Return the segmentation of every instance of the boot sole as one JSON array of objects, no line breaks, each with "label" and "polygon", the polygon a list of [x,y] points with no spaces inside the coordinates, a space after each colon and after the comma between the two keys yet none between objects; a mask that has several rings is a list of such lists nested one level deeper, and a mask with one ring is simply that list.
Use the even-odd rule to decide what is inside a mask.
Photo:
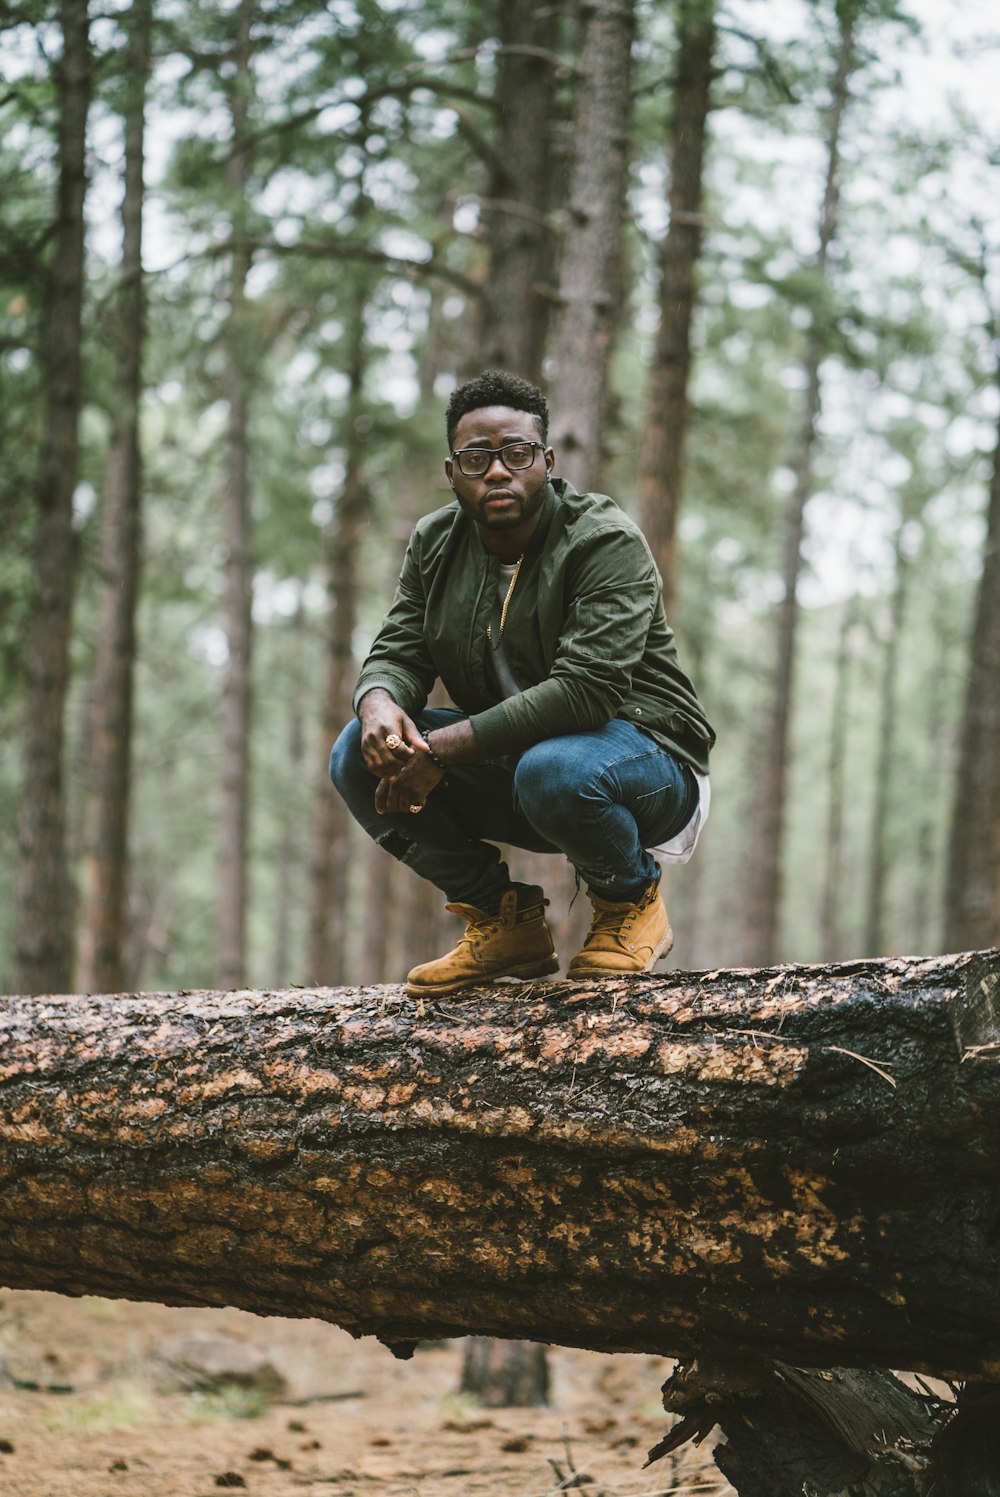
[{"label": "boot sole", "polygon": [[417,998],[447,996],[473,987],[489,985],[496,979],[507,977],[526,978],[545,976],[558,971],[559,963],[558,957],[554,954],[542,961],[515,966],[473,978],[430,985],[406,985],[406,991],[409,996]]},{"label": "boot sole", "polygon": [[574,967],[575,961],[571,961],[566,973],[566,978],[601,979],[608,977],[641,975],[651,970],[655,963],[670,952],[674,943],[674,936],[670,926],[655,948],[645,967],[628,969],[613,967],[602,968],[589,965],[582,969]]}]

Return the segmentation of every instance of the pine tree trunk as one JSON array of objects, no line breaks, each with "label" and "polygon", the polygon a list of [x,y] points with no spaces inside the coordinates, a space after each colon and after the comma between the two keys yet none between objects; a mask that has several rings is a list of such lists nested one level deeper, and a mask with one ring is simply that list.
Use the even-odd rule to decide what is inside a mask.
[{"label": "pine tree trunk", "polygon": [[[288,981],[292,966],[292,938],[293,914],[301,898],[301,843],[303,830],[296,817],[285,814],[282,818],[277,850],[277,888],[275,902],[274,944],[271,966],[275,986]],[[303,672],[292,666],[287,671],[288,698],[286,704],[287,760],[289,771],[297,784],[304,783],[316,766],[307,763],[304,707],[307,699]],[[293,660],[301,659],[304,634],[304,612],[301,596],[291,623],[291,645]]]},{"label": "pine tree trunk", "polygon": [[842,885],[844,830],[844,793],[850,692],[850,643],[857,612],[857,600],[853,597],[846,602],[840,626],[830,727],[827,778],[829,796],[823,858],[824,866],[820,947],[825,960],[836,961],[843,958]]},{"label": "pine tree trunk", "polygon": [[669,227],[661,249],[659,269],[659,326],[648,381],[638,480],[641,522],[664,581],[664,604],[669,616],[674,590],[676,532],[680,507],[688,417],[688,385],[691,360],[691,327],[696,298],[696,280],[702,240],[702,179],[716,31],[711,5],[703,0],[682,0],[679,11],[670,161]]},{"label": "pine tree trunk", "polygon": [[553,194],[559,183],[552,164],[555,51],[559,36],[559,14],[555,5],[538,5],[535,0],[511,0],[501,8],[501,43],[497,97],[498,113],[494,165],[481,216],[490,251],[490,269],[484,289],[479,335],[475,341],[478,368],[501,366],[535,382],[539,381],[552,300],[554,263]]},{"label": "pine tree trunk", "polygon": [[888,844],[889,808],[897,713],[899,643],[905,611],[907,586],[907,565],[903,550],[903,531],[906,517],[901,517],[894,550],[895,578],[891,603],[888,636],[884,645],[883,668],[879,707],[879,734],[876,767],[875,798],[872,817],[868,888],[866,903],[867,919],[865,949],[868,955],[881,955],[886,949],[885,917],[887,884],[891,862]]},{"label": "pine tree trunk", "polygon": [[[806,505],[812,489],[812,464],[820,405],[820,368],[825,351],[824,333],[814,315],[803,364],[805,394],[794,466],[795,480],[785,513],[782,561],[783,598],[778,610],[776,662],[766,728],[755,773],[747,867],[746,960],[760,965],[775,960],[779,945],[785,818],[796,639],[799,619],[798,585],[801,568]],[[839,46],[826,143],[827,166],[815,265],[818,276],[825,277],[838,217],[840,137],[849,97],[849,81],[856,64],[852,13],[841,12]]]},{"label": "pine tree trunk", "polygon": [[[689,969],[716,964],[720,954],[720,936],[725,932],[726,922],[720,897],[720,881],[714,863],[712,840],[707,838],[699,847],[698,856],[682,869],[661,864],[661,889],[667,906],[675,941],[667,960],[673,965]],[[685,657],[690,677],[699,683],[699,690],[707,701],[714,697],[714,654],[709,636],[713,624],[703,622],[703,627],[691,629],[685,636]]]},{"label": "pine tree trunk", "polygon": [[546,1348],[540,1344],[521,1341],[503,1341],[491,1337],[468,1337],[465,1343],[459,1393],[473,1396],[485,1407],[543,1407],[548,1404],[550,1379]]},{"label": "pine tree trunk", "polygon": [[69,648],[75,568],[73,497],[78,477],[78,425],[81,402],[81,326],[84,262],[84,203],[86,187],[86,129],[91,90],[88,5],[85,0],[62,0],[60,15],[64,51],[56,69],[59,87],[58,192],[53,261],[47,281],[43,354],[45,417],[41,471],[37,492],[36,587],[25,651],[26,675],[23,745],[24,780],[19,814],[15,928],[16,933],[15,984],[26,993],[57,991],[70,983],[72,954],[72,905],[65,848],[64,718],[70,671]]},{"label": "pine tree trunk", "polygon": [[588,0],[583,7],[584,31],[578,82],[578,100],[565,227],[560,260],[557,315],[552,338],[553,373],[548,386],[553,413],[552,438],[559,473],[583,491],[600,485],[609,370],[620,291],[621,234],[629,151],[631,49],[635,26],[634,0]]},{"label": "pine tree trunk", "polygon": [[905,950],[942,949],[947,867],[948,806],[942,815],[940,789],[942,766],[950,763],[954,731],[948,691],[954,672],[948,625],[951,618],[951,601],[938,595],[934,601],[933,635],[934,649],[926,684],[926,704],[923,716],[922,791],[916,814],[915,854],[910,868],[910,893],[907,902],[908,926]]},{"label": "pine tree trunk", "polygon": [[217,984],[222,989],[239,987],[245,979],[250,759],[253,561],[249,469],[249,415],[250,385],[246,285],[252,261],[247,232],[247,191],[250,171],[248,123],[251,88],[252,29],[255,0],[241,0],[235,15],[237,32],[230,103],[232,133],[225,180],[232,207],[232,239],[230,305],[225,337],[224,391],[228,408],[224,502],[225,586],[224,610],[227,651],[222,696],[222,762],[217,902]]},{"label": "pine tree trunk", "polygon": [[404,881],[414,881],[414,875],[395,858],[371,839],[364,837],[360,862],[362,882],[362,940],[358,966],[358,979],[362,984],[389,983],[399,980],[404,974],[393,967],[401,924],[401,886]]},{"label": "pine tree trunk", "polygon": [[0,1283],[195,1305],[232,1303],[259,1313],[322,1317],[395,1344],[466,1334],[704,1358],[778,1359],[800,1367],[904,1367],[957,1378],[994,1377],[1000,1367],[1000,1245],[996,1230],[1000,1117],[1000,952],[978,955],[569,983],[499,984],[438,1005],[420,1005],[395,988],[2,1000],[0,1007]]},{"label": "pine tree trunk", "polygon": [[134,679],[136,640],[135,620],[140,578],[142,473],[139,425],[145,328],[145,293],[142,268],[145,101],[150,64],[152,0],[134,0],[129,14],[128,99],[125,120],[125,189],[122,207],[123,253],[116,337],[118,361],[114,426],[101,520],[101,573],[100,620],[88,731],[90,786],[85,809],[84,883],[77,984],[83,992],[116,992],[127,988],[125,961]]},{"label": "pine tree trunk", "polygon": [[[371,498],[364,472],[364,431],[361,423],[366,362],[364,343],[364,303],[359,299],[354,309],[347,363],[349,388],[345,427],[346,466],[343,486],[327,539],[327,586],[329,617],[322,727],[325,759],[336,738],[349,720],[356,672],[353,653],[353,636],[357,618],[360,549],[370,513]],[[306,968],[311,982],[340,983],[346,978],[345,958],[349,863],[347,841],[350,818],[343,802],[333,790],[325,771],[319,775],[312,819]]]},{"label": "pine tree trunk", "polygon": [[1000,754],[997,747],[1000,742],[1000,422],[994,454],[983,556],[983,568],[978,590],[971,641],[968,678],[952,816],[946,909],[946,941],[969,937],[989,943],[1000,941]]}]

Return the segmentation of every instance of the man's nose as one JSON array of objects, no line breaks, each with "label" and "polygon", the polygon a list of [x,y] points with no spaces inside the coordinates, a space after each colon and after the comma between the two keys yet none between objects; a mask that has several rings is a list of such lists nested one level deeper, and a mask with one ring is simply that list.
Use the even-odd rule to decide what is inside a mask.
[{"label": "man's nose", "polygon": [[492,455],[484,477],[492,476],[499,463],[500,472],[502,476],[506,477],[510,472],[503,460],[501,450],[497,450]]}]

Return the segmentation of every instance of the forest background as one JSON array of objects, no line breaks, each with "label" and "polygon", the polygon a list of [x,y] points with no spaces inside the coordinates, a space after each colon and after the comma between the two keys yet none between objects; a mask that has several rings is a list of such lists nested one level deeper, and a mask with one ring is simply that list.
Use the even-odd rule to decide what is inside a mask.
[{"label": "forest background", "polygon": [[[993,945],[1000,923],[1000,114],[993,89],[1000,36],[988,4],[938,0],[427,0],[24,2],[0,7],[0,980],[5,991],[107,991],[390,981],[443,947],[442,899],[348,825],[324,773],[358,667],[390,596],[412,520],[445,500],[443,405],[455,382],[496,363],[545,383],[559,471],[582,488],[604,488],[641,522],[657,555],[682,658],[718,731],[711,822],[694,862],[668,876],[678,966],[827,959]],[[572,951],[571,876],[542,860],[565,956]]]}]

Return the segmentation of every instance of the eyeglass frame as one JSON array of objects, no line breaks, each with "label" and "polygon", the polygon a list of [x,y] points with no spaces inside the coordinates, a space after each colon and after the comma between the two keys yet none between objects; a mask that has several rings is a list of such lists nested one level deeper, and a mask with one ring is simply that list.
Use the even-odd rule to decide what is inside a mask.
[{"label": "eyeglass frame", "polygon": [[[507,471],[511,473],[525,471],[531,467],[535,461],[534,448],[545,450],[545,444],[537,440],[519,439],[502,444],[499,448],[474,446],[453,450],[451,454],[452,459],[457,462],[460,474],[465,477],[475,478],[484,476],[498,457]],[[529,446],[532,450],[532,457],[527,464],[513,468],[503,456],[506,450],[516,446]],[[462,464],[462,456],[470,451],[488,455],[489,460],[481,473],[467,473]]]}]

